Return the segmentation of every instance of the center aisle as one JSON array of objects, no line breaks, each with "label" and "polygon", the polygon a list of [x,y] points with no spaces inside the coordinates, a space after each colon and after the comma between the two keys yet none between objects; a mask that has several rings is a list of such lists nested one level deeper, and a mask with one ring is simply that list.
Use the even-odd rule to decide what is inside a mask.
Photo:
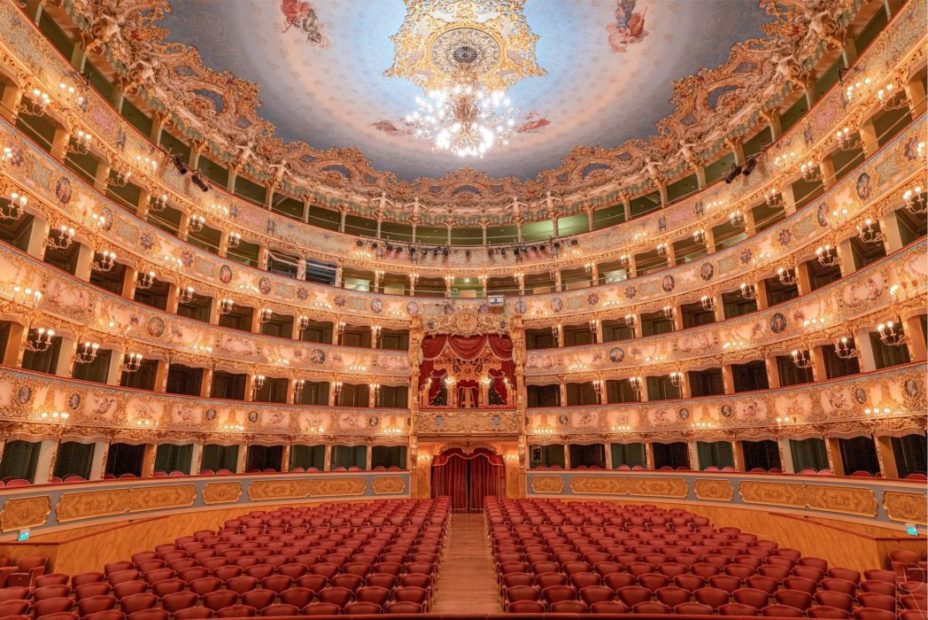
[{"label": "center aisle", "polygon": [[452,515],[449,535],[447,540],[435,597],[430,611],[442,613],[501,613],[499,590],[488,537],[485,532],[483,514],[456,513]]}]

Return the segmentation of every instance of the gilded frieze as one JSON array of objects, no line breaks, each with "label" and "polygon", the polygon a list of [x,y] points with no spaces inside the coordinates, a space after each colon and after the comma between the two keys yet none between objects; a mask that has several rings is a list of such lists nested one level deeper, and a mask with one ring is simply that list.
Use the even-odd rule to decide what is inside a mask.
[{"label": "gilded frieze", "polygon": [[359,496],[364,494],[366,486],[364,479],[359,477],[336,477],[332,478],[320,478],[310,479],[308,491],[309,497],[327,497],[350,496]]},{"label": "gilded frieze", "polygon": [[406,489],[406,478],[392,476],[388,477],[384,477],[378,476],[372,480],[371,487],[374,494],[379,495],[395,495],[403,493]]},{"label": "gilded frieze", "polygon": [[700,480],[694,481],[694,493],[698,499],[729,502],[733,499],[734,491],[733,486],[729,480]]},{"label": "gilded frieze", "polygon": [[745,503],[774,505],[794,508],[818,510],[871,517],[876,516],[877,507],[875,495],[871,489],[829,485],[817,485],[776,482],[742,481],[739,487],[741,498]]},{"label": "gilded frieze", "polygon": [[681,478],[665,477],[637,477],[629,479],[628,490],[629,495],[635,496],[652,497],[685,498],[688,493],[687,483],[685,479]]},{"label": "gilded frieze", "polygon": [[310,480],[304,479],[294,480],[290,479],[282,480],[266,480],[254,481],[249,485],[248,492],[249,499],[253,501],[264,501],[271,500],[304,498],[310,493]]},{"label": "gilded frieze", "polygon": [[156,485],[133,487],[128,494],[128,512],[135,512],[192,506],[196,499],[196,487],[190,483],[183,485]]},{"label": "gilded frieze", "polygon": [[901,522],[928,525],[928,501],[923,493],[909,493],[892,490],[886,490],[883,495],[883,507],[890,520]]},{"label": "gilded frieze", "polygon": [[0,531],[10,531],[44,525],[51,511],[51,500],[49,496],[36,496],[21,498],[11,498],[6,501],[0,514]]},{"label": "gilded frieze", "polygon": [[238,502],[242,494],[242,487],[240,483],[236,482],[211,482],[206,484],[203,490],[202,495],[204,503],[209,505],[211,504],[234,503]]},{"label": "gilded frieze", "polygon": [[67,493],[61,495],[56,507],[56,519],[60,523],[124,514],[129,511],[129,489],[113,489],[108,490]]},{"label": "gilded frieze", "polygon": [[558,476],[544,476],[534,475],[530,477],[530,486],[534,494],[562,494],[564,490],[564,481],[562,477]]}]

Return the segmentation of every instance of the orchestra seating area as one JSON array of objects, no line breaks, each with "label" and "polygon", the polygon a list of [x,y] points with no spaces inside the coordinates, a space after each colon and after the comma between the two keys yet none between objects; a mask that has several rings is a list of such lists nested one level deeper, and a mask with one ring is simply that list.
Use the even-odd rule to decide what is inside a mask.
[{"label": "orchestra seating area", "polygon": [[646,505],[626,505],[535,500],[489,500],[485,512],[498,573],[500,589],[507,611],[539,614],[544,612],[666,614],[839,618],[867,620],[924,618],[928,604],[925,554],[898,551],[888,558],[889,569],[876,568],[863,572],[831,565],[823,558],[810,557],[734,527],[714,527],[709,520],[682,509],[667,510]]},{"label": "orchestra seating area", "polygon": [[390,613],[414,614],[427,611],[440,563],[450,515],[447,498],[431,500],[382,501],[367,503],[336,503],[253,512],[228,521],[217,531],[199,531],[118,562],[109,563],[98,570],[74,575],[47,572],[43,557],[28,557],[0,569],[0,618],[31,618],[47,620],[119,620],[126,617],[136,620],[191,620],[196,618]]}]

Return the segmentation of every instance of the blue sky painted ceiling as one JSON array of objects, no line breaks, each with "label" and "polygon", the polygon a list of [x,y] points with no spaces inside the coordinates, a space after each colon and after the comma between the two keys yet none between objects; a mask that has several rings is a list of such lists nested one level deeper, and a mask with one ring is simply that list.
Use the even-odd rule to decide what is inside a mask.
[{"label": "blue sky painted ceiling", "polygon": [[[417,140],[404,128],[403,119],[412,110],[420,89],[409,81],[383,75],[393,62],[394,47],[390,37],[400,29],[406,10],[403,0],[172,0],[173,11],[161,23],[169,32],[168,39],[198,48],[205,66],[257,83],[261,98],[260,114],[277,127],[276,135],[286,140],[302,140],[318,148],[359,148],[378,169],[392,171],[400,178],[439,177],[464,165],[498,176],[534,177],[539,171],[556,167],[574,146],[618,146],[628,138],[646,138],[655,133],[656,122],[671,113],[672,81],[724,63],[734,42],[762,36],[761,26],[769,19],[756,0],[526,0],[524,11],[529,26],[538,36],[536,59],[547,75],[522,79],[508,92],[520,114],[519,131],[508,146],[498,146],[483,159],[463,161],[451,153],[433,151],[429,142]],[[315,21],[307,18],[307,7],[315,11]]]}]

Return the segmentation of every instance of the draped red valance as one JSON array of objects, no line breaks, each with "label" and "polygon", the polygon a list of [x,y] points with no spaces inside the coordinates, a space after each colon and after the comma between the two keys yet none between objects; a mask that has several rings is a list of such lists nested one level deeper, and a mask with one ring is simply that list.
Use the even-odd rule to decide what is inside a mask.
[{"label": "draped red valance", "polygon": [[460,336],[450,335],[431,335],[424,338],[421,344],[424,360],[433,360],[441,356],[443,350],[447,347],[460,359],[469,360],[478,357],[485,347],[489,346],[494,356],[501,360],[511,360],[513,353],[513,342],[508,336],[491,335]]},{"label": "draped red valance", "polygon": [[432,464],[432,497],[448,496],[451,500],[452,510],[456,512],[478,512],[483,510],[486,496],[504,497],[506,485],[505,465],[501,456],[483,448],[476,449],[473,453],[465,455],[460,448],[453,448],[435,457]]},{"label": "draped red valance", "polygon": [[503,457],[485,448],[477,448],[470,454],[464,454],[463,450],[459,448],[452,448],[435,457],[432,463],[433,467],[440,467],[448,464],[449,460],[453,458],[460,458],[466,460],[473,460],[479,458],[486,458],[492,466],[504,466]]}]

